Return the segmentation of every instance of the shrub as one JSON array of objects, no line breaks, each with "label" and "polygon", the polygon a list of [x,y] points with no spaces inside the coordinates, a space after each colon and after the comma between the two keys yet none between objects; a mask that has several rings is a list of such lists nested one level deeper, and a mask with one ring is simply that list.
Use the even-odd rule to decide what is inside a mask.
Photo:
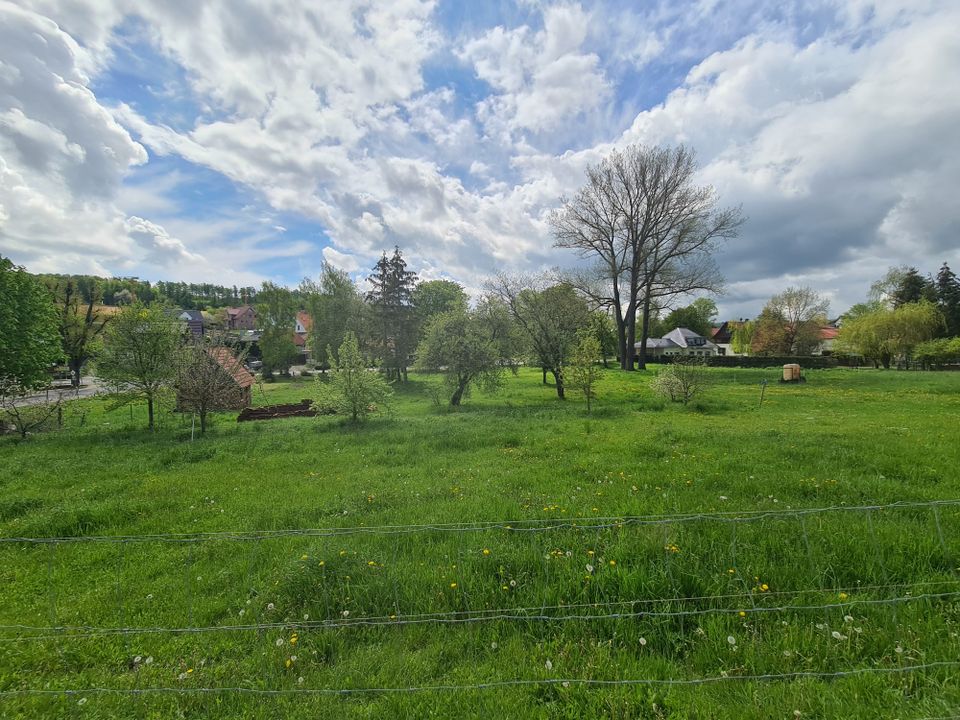
[{"label": "shrub", "polygon": [[651,383],[654,392],[674,402],[680,402],[686,405],[693,398],[703,393],[711,383],[704,363],[701,358],[683,357],[678,357],[660,371]]}]

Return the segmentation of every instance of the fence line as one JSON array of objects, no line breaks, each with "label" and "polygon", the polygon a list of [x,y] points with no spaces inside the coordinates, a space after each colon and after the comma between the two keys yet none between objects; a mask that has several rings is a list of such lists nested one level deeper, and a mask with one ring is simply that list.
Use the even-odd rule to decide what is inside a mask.
[{"label": "fence line", "polygon": [[[433,613],[411,616],[374,616],[340,619],[278,621],[273,623],[261,623],[192,627],[132,627],[98,628],[90,626],[53,626],[1,625],[0,631],[58,633],[54,635],[22,635],[11,638],[0,638],[0,643],[49,640],[87,639],[97,637],[148,634],[199,634],[213,632],[242,632],[272,630],[311,630],[377,626],[394,626],[436,624],[464,624],[494,621],[601,621],[605,620],[678,618],[716,614],[729,615],[744,612],[749,615],[784,612],[807,612],[845,609],[855,606],[895,605],[922,600],[940,600],[960,597],[959,591],[898,596],[893,598],[851,599],[835,603],[808,605],[793,605],[711,608],[665,611],[650,610],[588,614],[546,614],[536,607],[496,610],[462,611],[447,613]],[[647,602],[674,602],[668,599]],[[596,604],[603,607],[609,604]]]},{"label": "fence line", "polygon": [[136,543],[144,542],[194,543],[218,540],[233,541],[244,541],[303,536],[312,537],[336,537],[346,535],[395,535],[425,532],[470,532],[502,529],[515,532],[541,532],[564,529],[589,531],[648,525],[658,526],[700,521],[737,523],[779,518],[794,518],[836,512],[864,512],[921,508],[960,507],[960,499],[945,500],[853,506],[832,506],[784,510],[726,511],[679,514],[659,514],[643,516],[607,516],[486,521],[466,523],[444,523],[267,530],[210,532],[206,533],[166,533],[135,535],[68,536],[50,537],[0,537],[0,544]]},{"label": "fence line", "polygon": [[280,696],[353,695],[467,691],[537,686],[574,686],[599,687],[622,686],[693,686],[732,682],[762,682],[807,679],[827,680],[872,674],[888,675],[936,669],[960,668],[960,659],[890,667],[863,667],[837,671],[807,671],[746,675],[727,674],[689,679],[667,678],[634,678],[612,679],[572,678],[549,678],[500,680],[471,684],[446,684],[438,685],[355,688],[302,688],[268,689],[239,686],[227,687],[179,687],[56,689],[19,689],[0,691],[0,697],[37,695],[42,696],[68,696],[106,694],[129,696],[159,694],[188,695],[219,694],[242,694],[266,697]]}]

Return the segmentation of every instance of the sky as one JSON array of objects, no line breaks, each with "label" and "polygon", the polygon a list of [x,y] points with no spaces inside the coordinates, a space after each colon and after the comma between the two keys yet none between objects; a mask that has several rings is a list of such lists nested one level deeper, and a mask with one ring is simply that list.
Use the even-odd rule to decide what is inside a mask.
[{"label": "sky", "polygon": [[809,285],[830,298],[833,315],[860,301],[889,266],[907,264],[935,274],[944,260],[960,271],[960,3],[955,0],[612,0],[605,2],[374,0],[0,0],[0,253],[34,272],[71,272],[247,286],[270,280],[289,285],[317,275],[325,259],[362,281],[380,254],[398,245],[422,279],[450,278],[477,292],[496,271],[530,272],[577,263],[575,255],[552,247],[548,214],[584,183],[586,168],[628,144],[687,145],[697,151],[700,183],[713,185],[723,206],[741,206],[748,222],[716,254],[728,288],[718,299],[722,319],[755,316],[769,297],[791,285]]}]

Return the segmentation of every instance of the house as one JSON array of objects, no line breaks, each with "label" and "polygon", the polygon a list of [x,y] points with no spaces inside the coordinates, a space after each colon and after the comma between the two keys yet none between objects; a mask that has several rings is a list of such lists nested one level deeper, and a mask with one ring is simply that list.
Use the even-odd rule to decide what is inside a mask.
[{"label": "house", "polygon": [[[713,356],[719,354],[719,347],[715,343],[687,328],[676,328],[661,338],[648,338],[646,343],[647,357],[651,359],[676,356]],[[635,347],[640,348],[639,342]]]},{"label": "house", "polygon": [[733,344],[733,335],[746,324],[747,320],[741,318],[736,321],[724,321],[719,327],[711,328],[710,335],[710,339],[718,348],[717,355],[737,356],[741,354],[735,351]]},{"label": "house", "polygon": [[300,311],[296,313],[295,326],[294,342],[300,355],[299,362],[304,364],[309,358],[310,353],[309,346],[309,334],[312,329],[313,323],[312,317],[306,312]]},{"label": "house", "polygon": [[177,316],[178,319],[185,322],[190,333],[197,337],[203,336],[204,332],[204,319],[201,311],[191,310],[183,310]]},{"label": "house", "polygon": [[829,356],[833,354],[834,344],[839,333],[839,329],[831,325],[820,327],[819,342],[817,347],[812,350],[811,354],[818,355]]},{"label": "house", "polygon": [[226,316],[227,330],[237,331],[238,330],[256,330],[256,314],[253,308],[247,304],[239,307],[230,307],[226,308]]}]

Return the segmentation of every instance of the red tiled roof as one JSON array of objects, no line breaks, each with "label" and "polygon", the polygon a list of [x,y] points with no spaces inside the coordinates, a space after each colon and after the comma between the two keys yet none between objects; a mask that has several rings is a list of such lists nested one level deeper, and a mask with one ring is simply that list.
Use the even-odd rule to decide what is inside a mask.
[{"label": "red tiled roof", "polygon": [[210,348],[208,352],[234,379],[241,388],[246,388],[252,386],[255,382],[254,376],[238,361],[229,348],[223,347]]},{"label": "red tiled roof", "polygon": [[838,328],[832,327],[822,327],[820,330],[820,340],[829,340],[836,339],[839,331]]},{"label": "red tiled roof", "polygon": [[302,335],[295,333],[293,337],[294,343],[297,347],[305,347],[306,343],[306,338]]},{"label": "red tiled roof", "polygon": [[297,320],[300,324],[308,333],[312,328],[313,321],[312,318],[308,313],[302,311],[298,311],[296,317]]},{"label": "red tiled roof", "polygon": [[233,316],[240,315],[248,311],[250,311],[253,309],[248,305],[237,307],[230,307],[226,308],[227,316]]}]

